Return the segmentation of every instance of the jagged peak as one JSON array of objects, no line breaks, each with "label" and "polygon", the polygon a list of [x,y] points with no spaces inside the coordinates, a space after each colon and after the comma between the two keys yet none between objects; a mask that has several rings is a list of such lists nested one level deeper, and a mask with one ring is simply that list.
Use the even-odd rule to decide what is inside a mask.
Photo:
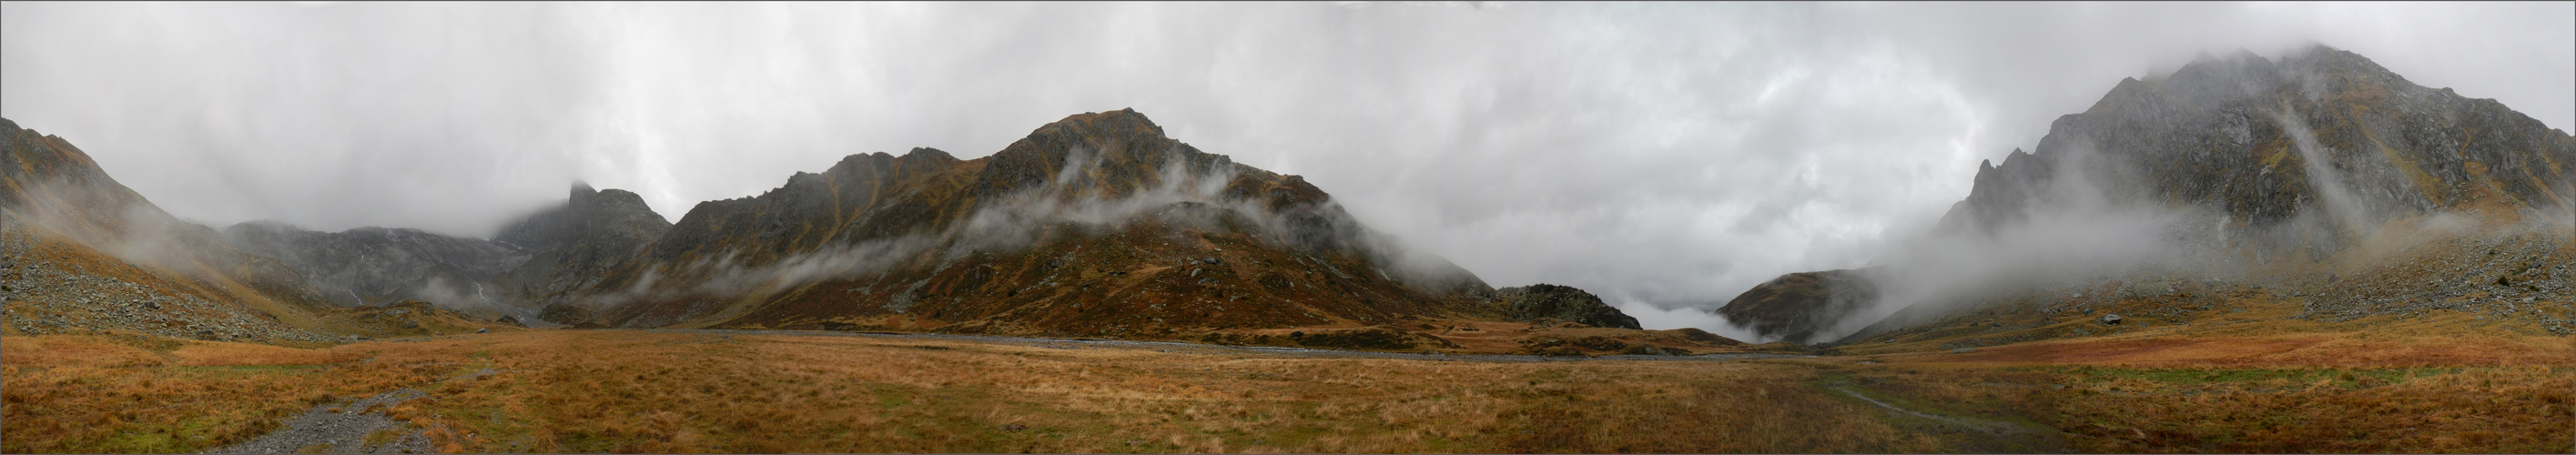
[{"label": "jagged peak", "polygon": [[1164,137],[1164,130],[1145,115],[1130,108],[1123,108],[1115,111],[1093,112],[1070,115],[1058,121],[1044,125],[1032,132],[1032,136],[1070,129],[1086,130],[1097,133],[1104,133],[1122,130],[1145,132],[1151,132],[1153,136]]},{"label": "jagged peak", "polygon": [[909,160],[924,159],[950,161],[954,161],[957,159],[952,155],[939,149],[926,147],[915,147],[908,151],[901,159]]},{"label": "jagged peak", "polygon": [[621,189],[610,188],[598,190],[595,194],[595,197],[602,198],[609,201],[615,201],[624,202],[631,201],[639,204],[643,202],[640,194]]}]

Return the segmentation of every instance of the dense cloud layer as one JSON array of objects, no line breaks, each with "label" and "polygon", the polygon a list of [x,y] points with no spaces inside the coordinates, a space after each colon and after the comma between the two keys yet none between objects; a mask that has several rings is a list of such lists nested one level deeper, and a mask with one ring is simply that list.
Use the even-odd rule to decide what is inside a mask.
[{"label": "dense cloud layer", "polygon": [[1307,176],[1364,221],[1506,287],[1541,281],[1583,287],[1632,312],[1649,328],[1712,324],[1711,316],[1674,305],[1717,303],[1782,272],[1862,266],[1892,237],[1926,226],[1966,193],[1977,163],[2035,143],[2054,117],[2084,109],[2122,78],[2165,74],[2196,55],[2244,48],[2269,57],[2313,41],[2357,52],[2421,84],[2499,100],[2558,129],[2576,124],[2576,32],[2570,4],[2239,5],[2229,4],[1510,5],[1134,4],[6,4],[0,14],[0,115],[81,145],[122,181],[180,217],[220,226],[264,217],[329,231],[376,224],[486,237],[509,219],[558,201],[569,180],[633,190],[673,219],[698,201],[753,195],[852,153],[935,147],[975,159],[1067,114],[1132,107],[1160,121],[1175,138],[1263,169]]}]

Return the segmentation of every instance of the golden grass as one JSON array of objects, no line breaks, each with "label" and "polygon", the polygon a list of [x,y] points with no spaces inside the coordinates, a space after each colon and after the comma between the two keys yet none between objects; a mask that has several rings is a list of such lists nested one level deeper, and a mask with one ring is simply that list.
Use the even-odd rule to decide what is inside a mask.
[{"label": "golden grass", "polygon": [[311,406],[422,383],[444,375],[452,362],[382,344],[351,345],[324,349],[298,349],[254,344],[153,339],[129,336],[51,335],[0,337],[0,421],[0,452],[172,452],[195,451],[244,441],[278,428],[282,420]]},{"label": "golden grass", "polygon": [[2576,438],[2576,371],[2565,367],[2517,366],[2468,368],[2231,370],[2227,369],[2083,370],[2077,373],[2075,396],[2058,400],[2065,428],[2081,450],[2097,452],[2310,452],[2523,453],[2568,451]]},{"label": "golden grass", "polygon": [[1862,371],[1890,395],[1917,397],[1918,401],[1986,411],[1984,416],[2026,416],[2067,432],[2071,450],[2090,452],[2564,452],[2576,443],[2576,345],[2559,336],[2436,336],[2363,332],[2319,332],[2257,337],[2130,336],[2048,341],[1984,348],[1962,353],[1908,353],[1868,357],[1887,364]]},{"label": "golden grass", "polygon": [[[1872,409],[1808,385],[1816,369],[1791,363],[1632,362],[1496,363],[1169,353],[1122,349],[1069,349],[913,339],[598,331],[537,331],[311,349],[196,342],[164,352],[118,350],[110,339],[69,337],[9,337],[7,452],[189,452],[241,441],[272,430],[286,417],[316,404],[404,387],[420,387],[430,396],[392,406],[390,415],[422,425],[442,452],[1849,452],[1938,451],[1939,441],[1891,427]],[[84,366],[61,352],[78,349],[160,360]]]},{"label": "golden grass", "polygon": [[[2288,352],[2314,355],[2203,355],[2265,344],[2258,338],[2139,345],[2108,338],[2023,352],[2010,345],[1959,354],[1915,354],[1810,359],[1736,362],[1481,362],[1287,357],[1106,347],[1080,349],[913,338],[618,331],[527,331],[300,349],[230,343],[168,342],[96,336],[10,336],[0,346],[8,388],[0,422],[7,452],[181,452],[217,447],[273,431],[288,416],[312,406],[411,386],[428,394],[386,409],[396,419],[416,423],[443,452],[1642,452],[2364,451],[2561,451],[2571,442],[2571,366],[2508,355],[2489,363],[2439,364],[2444,355],[2338,363],[2309,361],[2411,343],[2453,352],[2473,347],[2414,339],[2300,338]],[[1844,391],[1919,413],[2025,431],[2001,438],[1883,409]],[[2101,361],[2012,358],[2075,349]]]},{"label": "golden grass", "polygon": [[1889,362],[1977,363],[1993,366],[2022,365],[2104,365],[2151,367],[2212,366],[2275,367],[2293,366],[2363,368],[2438,365],[2568,365],[2576,362],[2576,346],[2563,337],[2523,336],[2393,336],[2364,333],[2308,333],[2270,336],[2213,337],[2135,336],[2046,341],[1982,348],[1963,353],[1936,352],[1893,354],[1878,357]]},{"label": "golden grass", "polygon": [[[1811,369],[1783,364],[1623,362],[1524,364],[1236,356],[1107,349],[1067,350],[1025,346],[881,338],[588,332],[545,332],[492,345],[496,368],[515,371],[491,382],[440,393],[437,407],[458,418],[451,426],[484,436],[459,442],[464,451],[1047,452],[1505,452],[1915,451],[1935,449],[1931,442],[1878,423],[1868,409],[1840,402],[1799,384]],[[1736,392],[1749,387],[1775,390],[1752,398]]]}]

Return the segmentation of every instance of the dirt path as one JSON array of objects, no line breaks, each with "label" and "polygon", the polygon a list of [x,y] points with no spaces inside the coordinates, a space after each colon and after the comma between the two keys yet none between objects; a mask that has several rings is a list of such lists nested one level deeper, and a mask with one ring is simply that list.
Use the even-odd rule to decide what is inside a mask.
[{"label": "dirt path", "polygon": [[[423,429],[406,422],[396,421],[386,414],[388,409],[402,402],[426,396],[419,388],[402,388],[363,398],[349,399],[315,406],[287,422],[285,428],[239,444],[210,450],[201,453],[435,453]],[[482,369],[474,373],[441,380],[430,385],[496,373],[497,369]]]},{"label": "dirt path", "polygon": [[1963,436],[1964,446],[1957,448],[1964,453],[2067,453],[2071,449],[2054,428],[2036,428],[2013,423],[1961,417],[1946,416],[1909,409],[1878,400],[1842,385],[1836,384],[1827,387],[1860,400],[1913,419],[1898,418],[1905,423],[1898,426],[1911,430],[1946,436]]},{"label": "dirt path", "polygon": [[[398,403],[426,395],[417,389],[405,388],[364,398],[319,405],[288,421],[287,427],[247,442],[211,450],[205,453],[434,453],[422,430],[404,422],[398,422],[385,415],[385,409]],[[377,441],[368,441],[372,434]]]},{"label": "dirt path", "polygon": [[1613,360],[1651,361],[1726,361],[1814,357],[1803,355],[1755,353],[1704,354],[1687,356],[1613,355],[1594,357],[1572,356],[1499,355],[1485,354],[1459,355],[1336,350],[1264,346],[1233,346],[1178,342],[1048,338],[921,333],[698,329],[654,329],[648,331],[675,333],[698,333],[730,335],[841,336],[948,340],[1020,345],[1061,349],[1110,348],[1150,349],[1159,352],[1221,354],[1245,354],[1314,357],[1404,359],[1417,360],[1499,362],[1557,362]]}]

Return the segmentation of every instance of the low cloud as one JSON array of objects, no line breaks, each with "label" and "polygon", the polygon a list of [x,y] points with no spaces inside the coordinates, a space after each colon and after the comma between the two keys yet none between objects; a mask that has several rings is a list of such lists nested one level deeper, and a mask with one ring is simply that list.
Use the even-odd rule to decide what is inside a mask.
[{"label": "low cloud", "polygon": [[648,267],[648,275],[623,289],[587,297],[583,303],[602,309],[636,301],[705,298],[763,297],[819,281],[858,277],[909,267],[946,267],[967,256],[982,253],[1011,254],[1070,235],[1093,236],[1111,233],[1140,222],[1249,234],[1280,249],[1355,254],[1371,260],[1380,273],[1423,290],[1437,292],[1453,290],[1471,275],[1439,257],[1405,246],[1400,239],[1362,227],[1331,202],[1273,210],[1274,203],[1260,195],[1229,195],[1226,188],[1246,171],[1225,157],[1184,150],[1178,147],[1162,153],[1160,172],[1144,187],[1122,194],[1110,194],[1111,186],[1098,181],[1105,157],[1090,148],[1075,148],[1046,182],[983,202],[962,224],[943,231],[909,234],[829,246],[764,263],[746,264],[739,253]]},{"label": "low cloud", "polygon": [[930,146],[978,157],[1066,114],[1130,107],[1155,115],[1176,137],[1263,169],[1302,176],[1334,195],[1356,219],[1505,287],[1545,281],[1630,296],[1655,308],[1710,307],[1780,273],[1856,267],[1966,194],[1975,163],[2035,142],[2055,116],[2081,111],[2121,78],[2167,73],[2198,54],[2248,49],[2268,55],[2316,41],[2361,53],[2418,83],[2500,101],[2561,129],[2576,117],[2576,6],[2560,3],[2435,4],[2025,3],[1989,4],[1512,4],[1478,7],[1396,4],[858,4],[84,3],[0,3],[0,115],[82,144],[107,169],[181,218],[216,225],[271,218],[328,232],[373,224],[484,238],[512,217],[555,202],[567,180],[633,189],[658,208],[759,193],[783,176],[859,152]]}]

